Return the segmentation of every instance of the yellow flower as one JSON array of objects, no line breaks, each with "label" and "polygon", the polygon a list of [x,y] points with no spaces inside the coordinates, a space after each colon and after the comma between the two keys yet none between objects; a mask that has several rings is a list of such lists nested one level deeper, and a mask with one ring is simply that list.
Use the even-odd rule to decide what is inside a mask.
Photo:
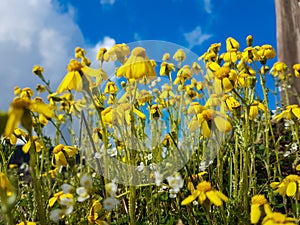
[{"label": "yellow flower", "polygon": [[270,185],[272,189],[277,188],[276,192],[283,196],[286,195],[293,198],[295,195],[298,200],[300,197],[300,176],[291,174],[292,175],[289,175],[280,182],[272,182]]},{"label": "yellow flower", "polygon": [[43,81],[43,74],[44,70],[43,67],[39,66],[40,65],[35,65],[32,70],[32,73],[36,75],[42,79]]},{"label": "yellow flower", "polygon": [[37,136],[33,136],[32,139],[33,140],[28,140],[26,144],[24,146],[23,144],[22,150],[26,155],[30,149],[32,145],[32,143],[34,143],[33,147],[34,146],[36,152],[40,152],[44,147],[41,141],[39,141]]},{"label": "yellow flower", "polygon": [[75,50],[75,58],[78,58],[76,59],[81,58],[81,59],[85,58],[86,51],[82,48],[80,47],[76,47]]},{"label": "yellow flower", "polygon": [[215,94],[211,94],[207,100],[205,106],[205,107],[210,108],[220,106],[222,102],[222,96],[220,95]]},{"label": "yellow flower", "polygon": [[137,100],[140,106],[141,105],[145,105],[145,103],[148,103],[146,102],[150,103],[152,101],[153,97],[151,93],[152,92],[150,92],[146,90],[141,90],[137,98]]},{"label": "yellow flower", "polygon": [[101,61],[102,63],[104,60],[104,55],[107,51],[107,49],[102,47],[103,48],[100,48],[97,54],[96,59],[97,60]]},{"label": "yellow flower", "polygon": [[144,48],[140,47],[137,47],[132,50],[131,56],[128,59],[122,66],[118,68],[116,73],[117,77],[124,76],[130,81],[134,80],[147,79],[153,79],[156,77],[156,73],[154,69],[153,64],[149,59]]},{"label": "yellow flower", "polygon": [[173,59],[179,62],[182,62],[186,59],[186,55],[183,49],[178,49],[173,56]]},{"label": "yellow flower", "polygon": [[210,138],[212,122],[219,131],[224,132],[229,132],[232,128],[232,127],[229,121],[224,118],[225,115],[221,117],[220,113],[210,109],[206,109],[201,112],[201,113],[196,115],[190,122],[189,127],[190,131],[192,132],[200,126],[203,132],[204,137]]},{"label": "yellow flower", "polygon": [[151,104],[150,111],[150,119],[158,118],[162,116],[162,114],[160,110],[158,105],[157,104],[153,104],[152,106]]},{"label": "yellow flower", "polygon": [[200,114],[202,111],[206,109],[204,106],[200,105],[200,103],[198,102],[191,102],[188,108],[187,113],[190,114]]},{"label": "yellow flower", "polygon": [[238,51],[240,46],[239,44],[234,38],[230,37],[226,39],[226,50],[229,51],[233,51],[231,50]]},{"label": "yellow flower", "polygon": [[192,67],[192,73],[196,74],[197,76],[199,73],[203,73],[203,72],[200,66],[197,62],[193,62]]},{"label": "yellow flower", "polygon": [[259,56],[257,53],[257,49],[256,49],[252,47],[247,47],[247,49],[246,47],[242,53],[242,61],[245,62],[251,63],[255,60],[258,60]]},{"label": "yellow flower", "polygon": [[88,221],[93,224],[103,225],[107,225],[107,223],[105,221],[104,222],[100,216],[101,215],[100,212],[103,208],[100,202],[98,201],[94,201],[91,208],[90,207],[90,211],[88,217]]},{"label": "yellow flower", "polygon": [[[6,175],[4,173],[0,172],[0,190],[1,192],[6,194],[7,197],[12,196],[13,192],[12,193],[13,189],[13,186],[12,186],[10,181]],[[1,193],[0,196],[1,198]]]},{"label": "yellow flower", "polygon": [[168,75],[173,71],[171,70],[175,71],[175,67],[174,64],[165,62],[163,62],[161,63],[160,74],[161,76]]},{"label": "yellow flower", "polygon": [[300,117],[300,107],[299,109],[298,105],[288,105],[287,107],[286,105],[286,110],[285,110],[281,113],[275,116],[274,119],[274,120],[279,121],[283,118],[285,118],[289,120],[294,119],[299,119]]},{"label": "yellow flower", "polygon": [[300,77],[300,63],[298,64],[294,64],[293,66],[294,72],[296,77]]},{"label": "yellow flower", "polygon": [[126,57],[129,53],[130,55],[130,50],[128,46],[124,43],[120,44],[117,44],[115,45],[111,48],[105,53],[104,54],[104,59],[107,63],[110,60],[115,61],[117,60],[120,61],[123,65],[126,61]]},{"label": "yellow flower", "polygon": [[26,99],[31,99],[31,98],[34,94],[33,90],[31,88],[27,87],[25,88],[24,88],[21,90],[20,97]]},{"label": "yellow flower", "polygon": [[[52,160],[53,163],[53,159],[55,158],[56,163],[59,165],[65,166],[65,168],[68,164],[67,158],[66,156],[67,154],[68,158],[71,158],[77,154],[78,154],[78,148],[70,146],[65,146],[62,144],[60,144],[53,148],[54,157]],[[53,164],[54,166],[54,163]]]},{"label": "yellow flower", "polygon": [[184,84],[185,81],[191,79],[192,77],[192,72],[189,65],[185,65],[178,71],[177,76],[176,80],[175,78],[174,84]]},{"label": "yellow flower", "polygon": [[8,114],[8,118],[5,129],[4,134],[4,136],[8,136],[14,132],[14,130],[18,127],[19,121],[23,127],[29,131],[31,131],[32,125],[32,119],[31,112],[36,112],[40,114],[42,114],[48,118],[50,118],[54,117],[54,112],[49,105],[46,104],[41,101],[31,101],[31,100],[18,97],[16,97],[11,104]]},{"label": "yellow flower", "polygon": [[55,203],[56,202],[58,201],[59,203],[62,199],[66,198],[73,199],[73,195],[69,193],[65,193],[62,191],[55,193],[53,197],[50,198],[48,203],[51,208]]},{"label": "yellow flower", "polygon": [[197,89],[198,90],[203,90],[203,83],[201,81],[197,82],[196,79],[193,78],[191,81],[191,85]]},{"label": "yellow flower", "polygon": [[71,59],[67,69],[68,69],[68,72],[60,84],[57,90],[57,94],[59,94],[67,90],[74,90],[79,92],[82,91],[83,86],[82,81],[83,72],[82,71],[83,65],[79,62],[73,59]]},{"label": "yellow flower", "polygon": [[263,111],[267,110],[265,106],[260,102],[259,101],[255,101],[251,104],[249,114],[249,119],[255,119],[258,114],[258,110],[262,110]]},{"label": "yellow flower", "polygon": [[275,58],[276,57],[276,53],[274,49],[271,45],[265,44],[267,45],[263,45],[258,49],[257,54],[259,58],[258,60],[263,64],[267,63],[266,62],[266,60]]},{"label": "yellow flower", "polygon": [[237,109],[241,107],[241,105],[236,99],[231,96],[227,95],[224,95],[223,98],[223,100],[230,111],[235,111],[233,110]]},{"label": "yellow flower", "polygon": [[272,213],[271,207],[270,206],[268,202],[264,196],[265,195],[254,195],[251,200],[251,209],[250,216],[252,225],[253,224],[257,224],[261,218],[262,212],[266,214],[267,215]]},{"label": "yellow flower", "polygon": [[220,65],[214,62],[212,62],[208,64],[208,69],[213,72],[216,78],[214,83],[214,87],[217,94],[223,93],[222,92],[223,89],[226,92],[231,91],[234,87],[236,83],[237,79],[237,72],[234,70],[233,70],[226,66],[221,67]]},{"label": "yellow flower", "polygon": [[271,74],[275,77],[277,77],[279,74],[279,78],[280,80],[284,80],[286,77],[286,73],[288,69],[287,65],[285,63],[281,62],[276,62],[273,66],[271,70],[270,69],[270,74]]},{"label": "yellow flower", "polygon": [[261,224],[264,225],[297,225],[297,219],[293,218],[291,218],[285,217],[287,216],[283,214],[278,212],[274,212],[269,214],[263,219],[263,220]]},{"label": "yellow flower", "polygon": [[107,94],[115,94],[119,91],[117,85],[116,86],[115,82],[108,82],[105,88],[104,93]]},{"label": "yellow flower", "polygon": [[31,222],[26,220],[25,224],[24,222],[21,222],[16,225],[36,225],[36,223],[35,222]]},{"label": "yellow flower", "polygon": [[162,58],[162,61],[165,61],[170,60],[170,53],[165,53]]},{"label": "yellow flower", "polygon": [[213,45],[212,43],[208,50],[207,52],[206,52],[197,59],[199,60],[204,59],[205,62],[211,61],[215,62],[216,61],[218,57],[218,53],[220,49],[221,43],[214,43]]},{"label": "yellow flower", "polygon": [[[74,90],[78,92],[80,92],[83,90],[87,90],[88,88],[92,88],[96,87],[100,85],[103,79],[105,80],[108,78],[107,75],[103,69],[99,68],[100,69],[95,69],[91,68],[85,64],[78,62],[77,60],[71,59],[69,64],[67,68],[68,71],[66,75],[62,81],[57,89],[57,94],[59,94],[67,90]],[[92,81],[91,77],[95,77],[95,82]]]},{"label": "yellow flower", "polygon": [[223,203],[223,201],[226,202],[228,201],[228,198],[221,192],[213,189],[210,182],[204,181],[203,181],[198,184],[196,189],[193,191],[192,192],[190,196],[189,196],[181,202],[181,205],[186,205],[192,202],[197,198],[201,205],[207,201],[217,206],[221,206]]}]

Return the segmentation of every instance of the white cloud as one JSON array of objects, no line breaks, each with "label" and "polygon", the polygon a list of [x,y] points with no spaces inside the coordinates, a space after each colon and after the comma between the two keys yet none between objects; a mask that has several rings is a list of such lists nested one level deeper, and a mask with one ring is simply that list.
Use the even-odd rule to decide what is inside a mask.
[{"label": "white cloud", "polygon": [[211,12],[212,14],[212,9],[211,0],[203,0],[204,2],[204,8],[206,12],[210,14]]},{"label": "white cloud", "polygon": [[200,45],[205,41],[209,39],[209,38],[213,35],[209,34],[202,33],[201,27],[199,26],[198,25],[195,29],[190,32],[184,33],[185,40],[188,42],[189,46],[190,49],[194,47],[195,46]]},{"label": "white cloud", "polygon": [[63,13],[58,10],[57,2],[50,0],[28,0],[24,1],[16,0],[0,0],[0,50],[1,54],[0,69],[0,75],[3,80],[0,84],[0,109],[6,110],[13,97],[13,90],[14,86],[26,87],[27,86],[34,88],[36,83],[41,82],[31,72],[33,65],[38,64],[44,67],[46,79],[51,80],[52,87],[55,89],[58,83],[63,78],[69,59],[73,56],[74,48],[78,45],[84,45],[83,37],[79,28],[73,19],[74,13],[74,9]]},{"label": "white cloud", "polygon": [[100,3],[103,5],[113,5],[115,2],[115,0],[100,0]]}]

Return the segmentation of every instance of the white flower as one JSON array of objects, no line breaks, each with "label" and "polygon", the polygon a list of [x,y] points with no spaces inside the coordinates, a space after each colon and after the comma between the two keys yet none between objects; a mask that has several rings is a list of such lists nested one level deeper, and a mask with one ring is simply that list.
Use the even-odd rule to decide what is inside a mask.
[{"label": "white flower", "polygon": [[293,151],[297,151],[298,150],[298,146],[297,143],[293,143],[291,146],[291,150]]},{"label": "white flower", "polygon": [[51,210],[50,215],[50,220],[54,221],[52,222],[57,222],[65,215],[64,210],[60,209],[53,209],[55,210]]},{"label": "white flower", "polygon": [[147,155],[147,158],[149,161],[153,158],[152,153],[151,153]]},{"label": "white flower", "polygon": [[72,192],[73,191],[73,187],[71,185],[67,184],[63,184],[61,187],[64,194],[67,194]]},{"label": "white flower", "polygon": [[117,150],[114,146],[114,148],[108,149],[107,153],[111,156],[109,157],[115,157],[117,154]]},{"label": "white flower", "polygon": [[80,182],[81,186],[88,190],[88,191],[92,189],[92,182],[93,182],[91,177],[89,175],[85,174],[80,178]]},{"label": "white flower", "polygon": [[170,187],[173,189],[174,193],[178,193],[181,187],[182,189],[183,185],[183,180],[180,175],[180,174],[177,173],[173,176],[171,176],[167,177],[167,181],[168,181]]},{"label": "white flower", "polygon": [[157,171],[154,172],[155,182],[156,186],[160,186],[162,182],[162,175]]},{"label": "white flower", "polygon": [[72,196],[68,197],[70,196],[66,197],[61,197],[59,201],[60,204],[67,207],[71,207],[73,206],[75,202],[74,201],[73,196],[71,197]]},{"label": "white flower", "polygon": [[143,162],[142,161],[138,167],[137,165],[137,169],[136,167],[137,171],[139,171],[140,172],[144,170],[144,166],[145,167]]},{"label": "white flower", "polygon": [[196,206],[197,204],[198,206],[199,202],[195,200],[195,201],[192,202],[192,204]]},{"label": "white flower", "polygon": [[82,202],[88,199],[90,196],[86,188],[84,187],[79,187],[76,189],[76,193],[80,196],[77,198],[78,202]]},{"label": "white flower", "polygon": [[119,199],[118,201],[117,199],[112,197],[110,197],[106,198],[103,202],[103,206],[106,210],[110,211],[116,208],[116,207],[119,203]]},{"label": "white flower", "polygon": [[170,189],[169,192],[169,197],[172,198],[176,198],[177,196],[177,191],[176,193],[174,189]]},{"label": "white flower", "polygon": [[116,195],[117,189],[117,185],[113,182],[109,182],[111,183],[107,183],[105,186],[105,189],[108,194],[112,197],[115,197]]}]

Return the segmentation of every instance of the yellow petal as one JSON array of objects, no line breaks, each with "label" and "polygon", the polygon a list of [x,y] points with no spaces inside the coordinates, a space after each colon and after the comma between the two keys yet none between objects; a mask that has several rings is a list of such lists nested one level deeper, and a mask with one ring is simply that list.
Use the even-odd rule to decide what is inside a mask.
[{"label": "yellow petal", "polygon": [[300,165],[299,163],[296,167],[296,170],[299,171],[300,171]]},{"label": "yellow petal", "polygon": [[33,142],[29,141],[24,145],[23,144],[22,151],[26,154],[27,154],[31,146],[31,143]]},{"label": "yellow petal", "polygon": [[291,197],[294,196],[295,196],[297,190],[297,186],[296,182],[292,181],[294,182],[291,182],[288,184],[286,192],[287,196]]},{"label": "yellow petal", "polygon": [[42,102],[34,102],[30,105],[30,109],[34,112],[36,112],[42,114],[48,118],[53,118],[55,114],[54,113],[54,112],[49,105],[46,104]]},{"label": "yellow petal", "polygon": [[10,111],[9,114],[8,118],[4,132],[3,136],[10,136],[8,135],[13,134],[14,130],[18,127],[18,123],[19,123],[24,113],[24,110],[22,109],[14,109]]},{"label": "yellow petal", "polygon": [[206,194],[204,192],[200,192],[199,197],[200,204],[204,204],[203,203],[206,199]]},{"label": "yellow petal", "polygon": [[257,224],[259,221],[261,216],[261,212],[258,204],[254,204],[252,205],[251,206],[251,213],[250,211],[251,223],[253,224]]},{"label": "yellow petal", "polygon": [[218,195],[217,195],[215,191],[210,191],[206,192],[206,195],[209,200],[215,205],[217,206],[221,206],[222,204],[222,202]]},{"label": "yellow petal", "polygon": [[133,112],[142,119],[145,120],[146,118],[145,114],[142,113],[142,112],[135,108],[133,108]]},{"label": "yellow petal", "polygon": [[214,118],[214,121],[216,126],[219,131],[224,132],[229,132],[232,128],[231,124],[230,123],[230,122],[225,119],[221,117],[218,116]]},{"label": "yellow petal", "polygon": [[300,108],[293,108],[292,111],[294,115],[298,118],[300,118]]},{"label": "yellow petal", "polygon": [[207,121],[203,121],[203,123],[201,125],[202,131],[203,129],[203,134],[206,138],[210,138],[210,133],[211,135],[210,130],[210,129],[208,125]]},{"label": "yellow petal", "polygon": [[182,205],[186,205],[194,201],[197,197],[198,196],[192,195],[189,196],[182,201],[181,204]]},{"label": "yellow petal", "polygon": [[228,201],[228,197],[223,194],[223,193],[219,191],[215,191],[215,192],[219,197],[220,199],[226,202]]},{"label": "yellow petal", "polygon": [[57,200],[57,197],[53,197],[49,199],[49,206],[52,207]]},{"label": "yellow petal", "polygon": [[64,154],[62,154],[64,153],[60,151],[60,153],[59,151],[56,155],[55,153],[55,159],[57,163],[63,166],[67,166],[68,165],[67,160]]}]

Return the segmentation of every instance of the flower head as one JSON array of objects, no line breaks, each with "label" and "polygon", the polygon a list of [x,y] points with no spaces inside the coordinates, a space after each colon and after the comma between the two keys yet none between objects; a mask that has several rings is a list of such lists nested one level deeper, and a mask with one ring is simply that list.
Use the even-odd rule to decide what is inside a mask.
[{"label": "flower head", "polygon": [[137,47],[132,50],[131,56],[128,59],[122,66],[118,68],[116,74],[118,77],[122,76],[126,77],[129,81],[133,80],[148,79],[148,78],[152,79],[156,77],[156,73],[153,66],[152,62],[149,59],[144,48],[140,47]]},{"label": "flower head", "polygon": [[262,225],[295,225],[297,224],[297,220],[294,218],[290,218],[283,214],[278,212],[272,212],[265,217],[262,222]]},{"label": "flower head", "polygon": [[300,176],[291,174],[292,175],[289,175],[280,182],[274,182],[269,185],[273,188],[277,188],[276,192],[283,196],[286,195],[293,198],[295,195],[298,200],[300,197]]},{"label": "flower head", "polygon": [[193,191],[192,191],[191,195],[182,201],[181,205],[186,205],[192,202],[196,199],[198,198],[198,200],[200,204],[205,204],[203,203],[208,202],[217,206],[221,206],[223,203],[223,201],[226,202],[228,201],[228,198],[221,192],[212,188],[211,183],[207,181],[203,181],[198,184],[196,189]]},{"label": "flower head", "polygon": [[279,121],[283,118],[285,118],[289,120],[294,119],[299,119],[300,117],[300,107],[299,109],[298,105],[288,105],[287,107],[286,105],[286,110],[285,110],[281,113],[275,116],[274,119],[274,120]]},{"label": "flower head", "polygon": [[250,212],[251,219],[251,223],[253,224],[257,224],[259,221],[263,212],[265,214],[267,215],[271,213],[272,213],[271,207],[270,206],[267,200],[264,196],[265,195],[256,195],[252,197],[251,202],[251,214]]},{"label": "flower head", "polygon": [[300,77],[300,63],[296,64],[293,65],[294,73],[296,77]]}]

